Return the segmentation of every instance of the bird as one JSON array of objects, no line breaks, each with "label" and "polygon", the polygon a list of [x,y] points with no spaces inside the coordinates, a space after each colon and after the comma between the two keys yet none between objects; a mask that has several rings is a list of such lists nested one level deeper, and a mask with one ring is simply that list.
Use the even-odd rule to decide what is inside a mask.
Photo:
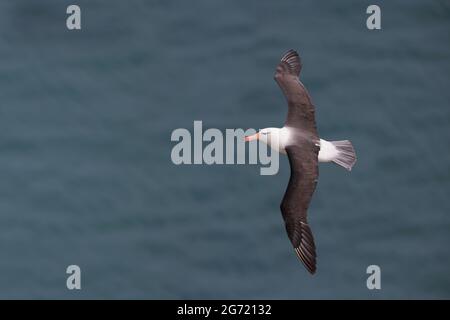
[{"label": "bird", "polygon": [[287,117],[282,128],[265,128],[252,135],[246,136],[245,141],[259,140],[280,153],[287,155],[290,166],[290,176],[287,188],[283,197],[280,207],[287,234],[293,246],[295,253],[310,274],[315,274],[317,269],[316,264],[316,248],[312,231],[308,223],[307,212],[317,184],[319,175],[318,162],[332,162],[350,171],[356,162],[356,155],[353,145],[349,140],[329,141],[319,138],[315,117],[315,107],[307,90],[300,80],[300,75],[302,64],[299,54],[292,48],[283,55],[276,68],[274,78],[285,97],[288,105]]}]

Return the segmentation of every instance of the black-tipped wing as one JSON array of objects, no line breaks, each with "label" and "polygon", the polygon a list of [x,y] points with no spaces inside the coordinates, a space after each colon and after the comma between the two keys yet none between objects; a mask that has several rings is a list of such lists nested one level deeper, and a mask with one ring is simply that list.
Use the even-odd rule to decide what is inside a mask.
[{"label": "black-tipped wing", "polygon": [[286,98],[288,103],[288,113],[285,125],[291,127],[302,129],[311,133],[315,136],[318,136],[315,120],[315,110],[308,92],[299,79],[300,72],[302,66],[300,58],[297,52],[293,50],[289,50],[282,58],[276,69],[276,72],[274,77]]},{"label": "black-tipped wing", "polygon": [[307,221],[307,211],[317,183],[318,175],[318,157],[319,147],[312,142],[305,140],[298,145],[285,147],[286,149],[291,169],[291,173],[289,183],[280,207],[285,224],[287,233],[297,255],[311,274],[314,274],[316,270],[316,253],[314,241],[312,233]]}]

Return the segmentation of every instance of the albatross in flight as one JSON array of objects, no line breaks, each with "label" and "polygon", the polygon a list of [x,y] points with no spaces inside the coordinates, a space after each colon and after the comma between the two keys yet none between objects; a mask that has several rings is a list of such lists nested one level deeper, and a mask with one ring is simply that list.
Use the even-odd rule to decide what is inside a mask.
[{"label": "albatross in flight", "polygon": [[294,248],[296,254],[310,273],[314,274],[316,270],[316,250],[312,233],[307,221],[307,211],[318,180],[318,162],[333,162],[350,171],[356,161],[356,155],[351,142],[347,140],[339,141],[328,141],[319,138],[315,118],[315,109],[307,90],[299,79],[302,66],[298,53],[290,49],[282,58],[276,69],[274,77],[282,91],[288,103],[288,114],[283,128],[266,128],[253,135],[245,137],[245,141],[259,140],[267,144],[273,149],[288,156],[291,172],[288,186],[280,206],[288,236]]}]

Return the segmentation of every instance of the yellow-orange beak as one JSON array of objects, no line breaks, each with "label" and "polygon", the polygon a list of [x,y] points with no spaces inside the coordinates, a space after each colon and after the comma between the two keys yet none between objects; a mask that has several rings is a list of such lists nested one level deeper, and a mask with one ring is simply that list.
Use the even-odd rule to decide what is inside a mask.
[{"label": "yellow-orange beak", "polygon": [[259,135],[261,134],[257,133],[256,134],[248,136],[245,136],[245,141],[247,142],[255,140],[258,140],[259,139]]}]

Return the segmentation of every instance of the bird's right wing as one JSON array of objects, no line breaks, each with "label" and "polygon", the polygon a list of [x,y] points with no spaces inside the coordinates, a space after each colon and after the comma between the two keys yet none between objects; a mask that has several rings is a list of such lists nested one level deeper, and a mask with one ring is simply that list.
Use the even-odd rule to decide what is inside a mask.
[{"label": "bird's right wing", "polygon": [[288,103],[288,114],[285,125],[289,127],[299,128],[309,132],[318,137],[315,119],[315,111],[309,94],[304,85],[300,82],[299,77],[302,66],[300,58],[297,52],[293,50],[289,50],[281,59],[276,69],[275,75],[274,77],[282,91]]},{"label": "bird's right wing", "polygon": [[292,244],[297,255],[309,272],[314,275],[316,268],[316,253],[313,235],[307,221],[307,211],[317,183],[318,175],[318,157],[319,147],[312,142],[306,140],[298,145],[285,147],[288,156],[291,169],[291,173],[289,183],[280,207],[288,236]]}]

